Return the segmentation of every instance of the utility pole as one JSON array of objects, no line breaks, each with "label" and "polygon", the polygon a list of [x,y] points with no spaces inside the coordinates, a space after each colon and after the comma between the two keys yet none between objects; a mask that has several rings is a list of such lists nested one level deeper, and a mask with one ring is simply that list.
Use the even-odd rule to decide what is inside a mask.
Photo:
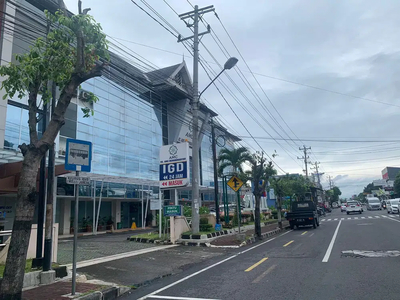
[{"label": "utility pole", "polygon": [[304,161],[305,167],[305,171],[304,169],[306,176],[307,179],[308,177],[308,162],[309,156],[307,156],[307,150],[311,150],[311,147],[307,147],[304,145],[303,144],[303,148],[299,148],[299,150],[303,150],[304,154],[304,156],[300,158],[298,156],[297,159],[305,160]]},{"label": "utility pole", "polygon": [[214,196],[215,200],[216,220],[216,224],[220,224],[220,220],[219,201],[218,197],[219,193],[218,186],[218,168],[217,163],[218,165],[217,156],[216,142],[215,129],[215,125],[213,119],[211,121],[212,147],[213,162],[214,180]]},{"label": "utility pole", "polygon": [[199,9],[197,4],[192,11],[179,15],[181,20],[192,19],[193,23],[189,23],[184,21],[188,27],[193,27],[193,31],[194,35],[189,37],[184,38],[178,37],[178,42],[182,42],[186,40],[193,39],[193,98],[191,102],[191,108],[193,117],[192,122],[193,137],[192,138],[192,233],[197,234],[199,231],[199,208],[201,204],[200,202],[199,183],[199,130],[198,126],[199,112],[199,102],[198,79],[199,51],[199,37],[210,32],[210,27],[209,25],[206,32],[200,33],[198,26],[200,17],[206,13],[214,11],[214,7],[212,5]]},{"label": "utility pole", "polygon": [[326,173],[319,173],[318,166],[321,163],[319,162],[315,162],[313,165],[315,166],[311,168],[315,170],[316,170],[317,182],[319,187],[321,187],[321,184],[320,175],[324,175]]},{"label": "utility pole", "polygon": [[328,176],[329,182],[330,191],[334,186],[334,184],[331,178],[331,176]]}]

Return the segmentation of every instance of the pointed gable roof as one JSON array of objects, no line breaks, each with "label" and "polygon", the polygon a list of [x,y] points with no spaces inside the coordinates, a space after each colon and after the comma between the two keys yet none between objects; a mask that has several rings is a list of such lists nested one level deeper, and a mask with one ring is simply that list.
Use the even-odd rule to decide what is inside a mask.
[{"label": "pointed gable roof", "polygon": [[149,72],[145,73],[149,80],[154,84],[161,82],[167,81],[176,71],[181,65],[182,64],[179,64],[175,65],[156,70]]}]

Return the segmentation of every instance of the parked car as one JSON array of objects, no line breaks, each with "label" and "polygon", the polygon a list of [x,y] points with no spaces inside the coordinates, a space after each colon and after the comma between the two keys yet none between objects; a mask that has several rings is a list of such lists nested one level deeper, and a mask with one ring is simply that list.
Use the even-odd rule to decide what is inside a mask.
[{"label": "parked car", "polygon": [[386,204],[388,214],[393,213],[399,213],[399,198],[396,199],[388,200],[387,199]]},{"label": "parked car", "polygon": [[381,204],[379,198],[375,197],[370,197],[372,198],[367,198],[367,210],[382,210]]},{"label": "parked car", "polygon": [[346,210],[346,204],[341,204],[341,212],[345,212]]},{"label": "parked car", "polygon": [[360,215],[362,212],[362,208],[360,204],[356,201],[348,201],[346,207],[346,213],[349,214],[355,212],[359,213]]}]

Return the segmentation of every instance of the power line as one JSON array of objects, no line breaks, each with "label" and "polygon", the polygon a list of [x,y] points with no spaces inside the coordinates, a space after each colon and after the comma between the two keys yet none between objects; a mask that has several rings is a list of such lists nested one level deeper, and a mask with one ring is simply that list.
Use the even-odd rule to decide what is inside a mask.
[{"label": "power line", "polygon": [[[400,140],[332,140],[314,139],[301,139],[301,141],[318,142],[337,143],[377,143],[388,142],[399,143],[400,141]],[[284,139],[275,137],[271,138],[267,137],[254,137],[258,139],[269,140],[271,139],[276,140],[286,140]],[[249,138],[248,136],[247,136],[239,136],[239,138],[244,138],[242,139]],[[300,141],[300,139],[293,139],[296,140]]]}]

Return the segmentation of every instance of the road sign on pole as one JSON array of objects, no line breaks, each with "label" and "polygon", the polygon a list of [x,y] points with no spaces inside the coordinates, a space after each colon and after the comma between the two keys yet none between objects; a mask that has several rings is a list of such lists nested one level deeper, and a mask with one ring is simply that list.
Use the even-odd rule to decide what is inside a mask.
[{"label": "road sign on pole", "polygon": [[188,163],[189,159],[189,143],[185,142],[171,145],[162,146],[160,150],[160,177],[159,177],[161,189],[170,188],[174,188],[188,185],[189,181]]},{"label": "road sign on pole", "polygon": [[227,183],[227,184],[230,188],[236,192],[239,190],[244,183],[238,177],[234,175],[230,179]]},{"label": "road sign on pole", "polygon": [[71,294],[75,296],[76,290],[76,283],[77,245],[78,228],[78,224],[79,196],[79,185],[82,184],[87,185],[91,182],[89,177],[83,177],[79,176],[79,171],[87,172],[91,172],[92,147],[92,143],[87,141],[78,140],[72,139],[67,139],[66,144],[65,169],[68,170],[76,171],[76,177],[67,177],[67,183],[74,184],[75,201],[74,224],[73,254],[72,271],[72,290]]},{"label": "road sign on pole", "polygon": [[165,205],[164,208],[164,217],[175,217],[182,216],[182,205]]},{"label": "road sign on pole", "polygon": [[66,182],[67,184],[82,185],[90,185],[90,177],[74,176],[70,176],[66,177]]},{"label": "road sign on pole", "polygon": [[87,141],[78,140],[72,139],[67,139],[66,143],[65,170],[77,171],[90,172],[91,170],[92,148],[92,143]]}]

